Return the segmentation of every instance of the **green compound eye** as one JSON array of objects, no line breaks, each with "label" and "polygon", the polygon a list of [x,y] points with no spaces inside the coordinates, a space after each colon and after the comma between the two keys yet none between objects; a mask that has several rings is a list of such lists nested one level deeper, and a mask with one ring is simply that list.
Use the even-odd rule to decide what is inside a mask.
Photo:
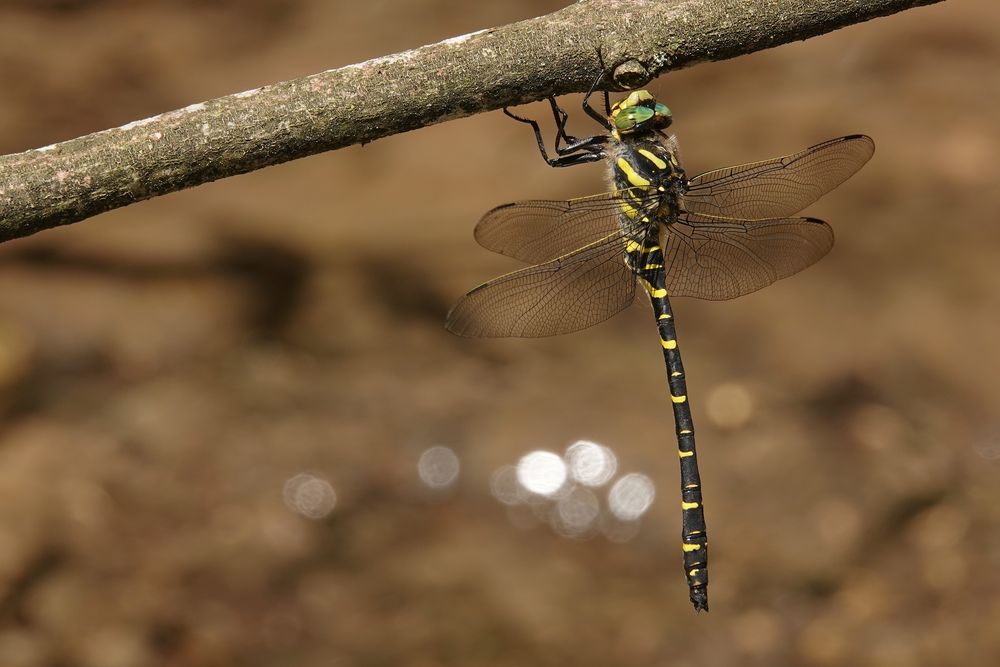
[{"label": "green compound eye", "polygon": [[655,111],[656,115],[666,116],[669,117],[672,115],[670,109],[665,105],[660,103],[656,103],[655,107]]},{"label": "green compound eye", "polygon": [[631,112],[620,112],[615,118],[615,127],[619,130],[626,130],[634,128],[635,124],[635,120]]},{"label": "green compound eye", "polygon": [[624,110],[615,117],[615,127],[619,130],[629,130],[646,121],[654,116],[653,110],[645,107],[635,107]]}]

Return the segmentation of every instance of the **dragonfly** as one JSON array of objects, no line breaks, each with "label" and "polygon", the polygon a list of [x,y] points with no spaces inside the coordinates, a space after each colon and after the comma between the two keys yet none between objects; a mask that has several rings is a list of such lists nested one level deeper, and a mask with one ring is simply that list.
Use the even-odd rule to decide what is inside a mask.
[{"label": "dragonfly", "polygon": [[672,122],[672,111],[646,90],[633,91],[612,106],[605,91],[603,116],[589,102],[601,79],[600,75],[583,100],[583,111],[601,125],[603,132],[579,140],[566,132],[569,115],[552,96],[548,99],[556,126],[553,157],[547,151],[539,124],[505,109],[504,114],[531,127],[541,155],[549,166],[564,167],[600,161],[606,164],[611,191],[570,200],[526,200],[503,205],[486,212],[475,228],[475,239],[486,249],[523,261],[531,266],[493,279],[469,291],[450,309],[445,326],[454,334],[473,337],[541,337],[574,332],[603,322],[632,304],[640,286],[650,301],[664,358],[680,463],[682,523],[681,550],[690,601],[696,611],[708,611],[708,542],[692,415],[670,299],[671,295],[723,301],[746,295],[805,269],[830,252],[835,238],[827,222],[796,214],[855,174],[874,154],[874,141],[861,133],[832,139],[789,155],[717,169],[688,178],[682,166],[676,136],[665,132]]}]

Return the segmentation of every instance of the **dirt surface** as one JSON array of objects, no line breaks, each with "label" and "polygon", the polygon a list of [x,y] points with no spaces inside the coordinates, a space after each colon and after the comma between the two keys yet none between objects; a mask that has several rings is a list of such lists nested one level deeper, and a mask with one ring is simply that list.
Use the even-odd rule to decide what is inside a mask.
[{"label": "dirt surface", "polygon": [[[736,301],[674,303],[698,432],[712,556],[710,614],[692,613],[680,567],[677,464],[661,357],[647,307],[640,305],[592,330],[554,339],[481,341],[455,338],[441,327],[449,305],[468,288],[515,265],[476,246],[471,229],[484,210],[514,198],[586,195],[603,187],[600,166],[555,171],[542,164],[527,129],[494,112],[180,192],[0,247],[0,666],[107,667],[170,665],[643,665],[992,666],[1000,663],[1000,190],[995,161],[1000,151],[1000,3],[951,1],[743,58],[665,76],[655,88],[671,108],[689,172],[786,153],[843,133],[868,132],[878,148],[865,170],[808,211],[833,223],[839,241],[829,257],[798,276]],[[25,150],[224,95],[543,13],[557,3],[335,3],[274,0],[158,3],[35,1],[0,6],[0,152]],[[504,469],[535,449],[561,452],[579,438],[599,441],[618,455],[617,477],[591,492],[602,515],[582,537],[552,528],[553,503],[509,497]],[[625,473],[646,474],[656,487],[656,500],[637,524],[609,519],[608,487]],[[431,446],[449,447],[461,465],[457,481],[436,491],[420,481],[417,461]],[[430,469],[447,482],[447,455]]]}]

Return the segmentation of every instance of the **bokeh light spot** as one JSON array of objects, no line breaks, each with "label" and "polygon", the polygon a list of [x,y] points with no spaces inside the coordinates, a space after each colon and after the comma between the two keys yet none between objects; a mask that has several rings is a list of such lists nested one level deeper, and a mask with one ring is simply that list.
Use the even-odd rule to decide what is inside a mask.
[{"label": "bokeh light spot", "polygon": [[753,397],[750,391],[742,384],[734,382],[726,382],[711,389],[706,397],[705,408],[709,419],[718,427],[722,429],[734,430],[742,427],[751,419],[754,409]]},{"label": "bokeh light spot", "polygon": [[517,480],[524,488],[533,493],[545,496],[553,496],[562,488],[567,478],[567,468],[561,457],[551,451],[536,450],[522,457],[517,464]]},{"label": "bokeh light spot", "polygon": [[583,487],[574,487],[570,492],[558,500],[554,516],[555,520],[553,526],[558,532],[566,536],[579,537],[590,531],[600,514],[600,502],[596,495],[588,489]]},{"label": "bokeh light spot", "polygon": [[568,447],[565,456],[570,476],[576,481],[586,486],[599,487],[607,483],[614,475],[617,470],[617,458],[609,448],[594,442],[584,440],[580,440]]},{"label": "bokeh light spot", "polygon": [[289,509],[307,518],[314,519],[321,519],[328,515],[334,508],[336,504],[336,495],[331,484],[326,480],[307,473],[301,473],[287,480],[283,487],[283,498],[286,505]]},{"label": "bokeh light spot", "polygon": [[976,453],[985,460],[992,461],[1000,461],[1000,427],[998,429],[981,437],[974,442],[973,446]]},{"label": "bokeh light spot", "polygon": [[519,484],[517,477],[517,469],[512,465],[504,465],[493,472],[491,479],[491,491],[493,496],[500,502],[506,505],[511,506],[519,504],[524,500],[524,490]]},{"label": "bokeh light spot", "polygon": [[650,506],[655,496],[655,486],[649,477],[640,473],[631,473],[624,476],[615,483],[609,491],[608,501],[610,510],[620,521],[634,521],[644,514]]},{"label": "bokeh light spot", "polygon": [[419,458],[417,468],[420,479],[428,487],[439,490],[446,489],[454,484],[460,474],[460,462],[454,451],[447,447],[441,446],[434,446],[424,451]]}]

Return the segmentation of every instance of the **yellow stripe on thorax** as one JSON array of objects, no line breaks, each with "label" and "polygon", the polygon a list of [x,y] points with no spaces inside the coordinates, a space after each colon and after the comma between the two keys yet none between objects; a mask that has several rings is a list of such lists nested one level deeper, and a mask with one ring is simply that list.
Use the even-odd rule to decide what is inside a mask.
[{"label": "yellow stripe on thorax", "polygon": [[628,180],[633,186],[640,187],[646,187],[650,185],[650,182],[638,174],[631,164],[630,164],[623,158],[619,158],[616,163],[618,167],[626,176]]},{"label": "yellow stripe on thorax", "polygon": [[648,159],[651,162],[659,169],[663,170],[667,167],[666,163],[657,156],[651,152],[645,149],[639,149],[638,152]]}]

